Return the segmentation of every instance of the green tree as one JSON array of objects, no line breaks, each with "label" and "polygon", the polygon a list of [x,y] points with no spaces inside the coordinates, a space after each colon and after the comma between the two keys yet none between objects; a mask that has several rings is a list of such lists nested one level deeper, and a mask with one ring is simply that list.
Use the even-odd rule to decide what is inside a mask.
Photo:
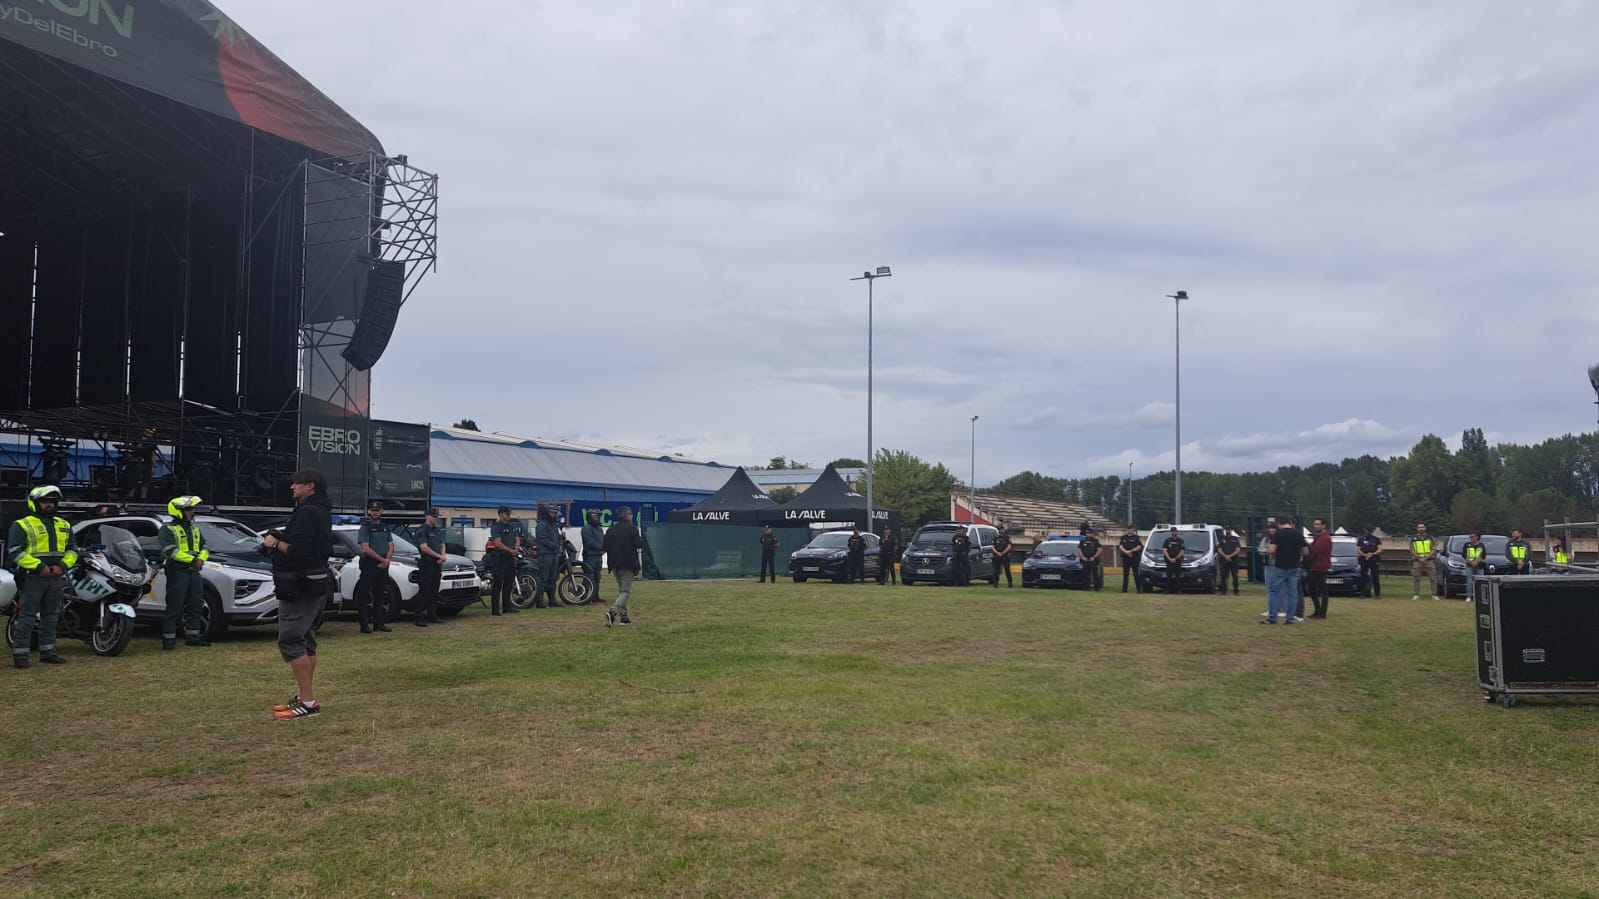
[{"label": "green tree", "polygon": [[1061,497],[1068,484],[1066,479],[1050,477],[1031,471],[1023,471],[995,483],[991,488],[992,492],[1019,495],[1041,497]]},{"label": "green tree", "polygon": [[850,468],[864,468],[868,465],[865,461],[850,457],[842,457],[832,461],[830,464],[837,468],[843,469]]},{"label": "green tree", "polygon": [[1455,495],[1464,488],[1457,460],[1448,450],[1441,438],[1428,433],[1414,446],[1407,457],[1394,460],[1392,464],[1392,488],[1396,499],[1404,506],[1417,506],[1424,502],[1439,510],[1449,507]]},{"label": "green tree", "polygon": [[903,526],[907,534],[927,521],[946,518],[949,514],[950,496],[959,480],[941,464],[928,464],[906,451],[881,449],[874,459],[874,502],[878,507],[899,510]]},{"label": "green tree", "polygon": [[1569,517],[1584,519],[1576,502],[1550,489],[1546,488],[1518,496],[1509,507],[1508,526],[1521,528],[1528,535],[1542,534],[1544,521],[1555,522]]},{"label": "green tree", "polygon": [[1474,487],[1463,490],[1454,497],[1450,509],[1451,523],[1454,529],[1462,533],[1473,532],[1495,532],[1495,512],[1493,498],[1483,490]]},{"label": "green tree", "polygon": [[802,470],[810,467],[807,463],[789,459],[783,456],[776,456],[771,458],[766,466],[749,466],[749,470]]},{"label": "green tree", "polygon": [[451,426],[457,429],[476,431],[481,431],[475,420],[468,418],[464,418]]},{"label": "green tree", "polygon": [[1468,428],[1463,431],[1460,451],[1456,455],[1458,471],[1464,486],[1492,492],[1498,484],[1501,464],[1499,458],[1489,447],[1482,430],[1478,428]]},{"label": "green tree", "polygon": [[798,494],[797,489],[791,486],[780,486],[768,491],[768,495],[779,505],[784,504],[795,498]]}]

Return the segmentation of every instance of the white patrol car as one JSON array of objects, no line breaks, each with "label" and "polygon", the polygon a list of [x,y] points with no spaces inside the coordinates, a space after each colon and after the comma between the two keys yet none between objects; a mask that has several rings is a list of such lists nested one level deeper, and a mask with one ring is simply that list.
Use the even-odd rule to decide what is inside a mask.
[{"label": "white patrol car", "polygon": [[17,594],[15,580],[12,574],[7,570],[0,568],[0,611],[7,610],[15,599]]},{"label": "white patrol car", "polygon": [[[252,529],[230,518],[202,513],[195,517],[210,555],[203,569],[205,605],[202,611],[203,637],[214,642],[230,627],[276,623],[278,607],[269,564],[257,551],[261,537]],[[159,622],[165,614],[166,578],[159,531],[171,521],[165,516],[137,514],[88,519],[73,525],[74,542],[80,549],[98,543],[100,526],[114,525],[134,533],[146,557],[152,560],[158,572],[149,592],[135,606],[138,620]]]},{"label": "white patrol car", "polygon": [[[339,515],[332,526],[332,564],[335,570],[343,611],[358,609],[356,590],[360,575],[358,533],[361,526],[348,520],[356,517]],[[477,575],[476,566],[466,557],[447,553],[442,568],[437,609],[440,616],[449,617],[457,614],[466,606],[481,601],[482,585]],[[388,572],[390,584],[401,610],[414,611],[415,598],[420,591],[419,576],[420,552],[415,545],[398,533],[393,533],[394,552]]]}]

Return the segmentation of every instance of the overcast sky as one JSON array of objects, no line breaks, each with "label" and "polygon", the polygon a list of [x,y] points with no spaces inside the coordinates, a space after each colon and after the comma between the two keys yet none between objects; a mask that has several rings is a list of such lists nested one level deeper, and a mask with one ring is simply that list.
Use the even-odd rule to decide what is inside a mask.
[{"label": "overcast sky", "polygon": [[[1529,442],[1595,427],[1586,367],[1599,359],[1599,88],[1599,3],[1400,0],[1295,3],[790,0],[783,2],[303,2],[222,0],[225,11],[414,164],[441,175],[440,267],[415,293],[373,378],[376,416],[446,424],[470,416],[485,429],[636,445],[742,465],[783,455],[814,463],[866,454],[867,285],[848,278],[890,264],[875,293],[875,446],[909,451],[968,478],[974,414],[978,486],[1026,469],[1067,477],[1153,472],[1173,465],[1174,290],[1191,294],[1181,311],[1183,468],[1243,472],[1369,453],[1399,455],[1429,430],[1457,445],[1462,428],[1482,426],[1491,441]],[[519,369],[528,388],[505,387]]]}]

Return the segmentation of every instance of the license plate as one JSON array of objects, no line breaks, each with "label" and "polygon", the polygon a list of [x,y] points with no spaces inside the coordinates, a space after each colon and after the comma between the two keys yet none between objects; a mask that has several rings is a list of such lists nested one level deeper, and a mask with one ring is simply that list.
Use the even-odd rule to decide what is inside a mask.
[{"label": "license plate", "polygon": [[917,574],[922,575],[931,575],[935,574],[935,570],[928,568],[917,569]]},{"label": "license plate", "polygon": [[816,566],[807,566],[802,569],[806,572],[818,572],[820,567]]},{"label": "license plate", "polygon": [[1042,574],[1038,576],[1040,580],[1054,580],[1056,581],[1061,580],[1062,575],[1056,574]]},{"label": "license plate", "polygon": [[1346,580],[1342,578],[1329,578],[1326,582],[1330,585],[1342,585],[1346,583]]}]

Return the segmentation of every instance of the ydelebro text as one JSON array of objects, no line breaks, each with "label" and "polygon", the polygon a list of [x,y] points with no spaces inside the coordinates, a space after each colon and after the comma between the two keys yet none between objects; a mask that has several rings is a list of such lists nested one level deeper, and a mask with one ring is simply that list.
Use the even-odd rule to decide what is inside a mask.
[{"label": "ydelebro text", "polygon": [[33,0],[33,5],[0,2],[0,22],[24,28],[33,28],[71,44],[113,59],[119,56],[117,48],[79,29],[78,24],[59,19],[56,15],[73,17],[97,28],[106,25],[123,39],[132,39],[134,23],[134,6],[126,4],[114,4],[109,0]]}]

